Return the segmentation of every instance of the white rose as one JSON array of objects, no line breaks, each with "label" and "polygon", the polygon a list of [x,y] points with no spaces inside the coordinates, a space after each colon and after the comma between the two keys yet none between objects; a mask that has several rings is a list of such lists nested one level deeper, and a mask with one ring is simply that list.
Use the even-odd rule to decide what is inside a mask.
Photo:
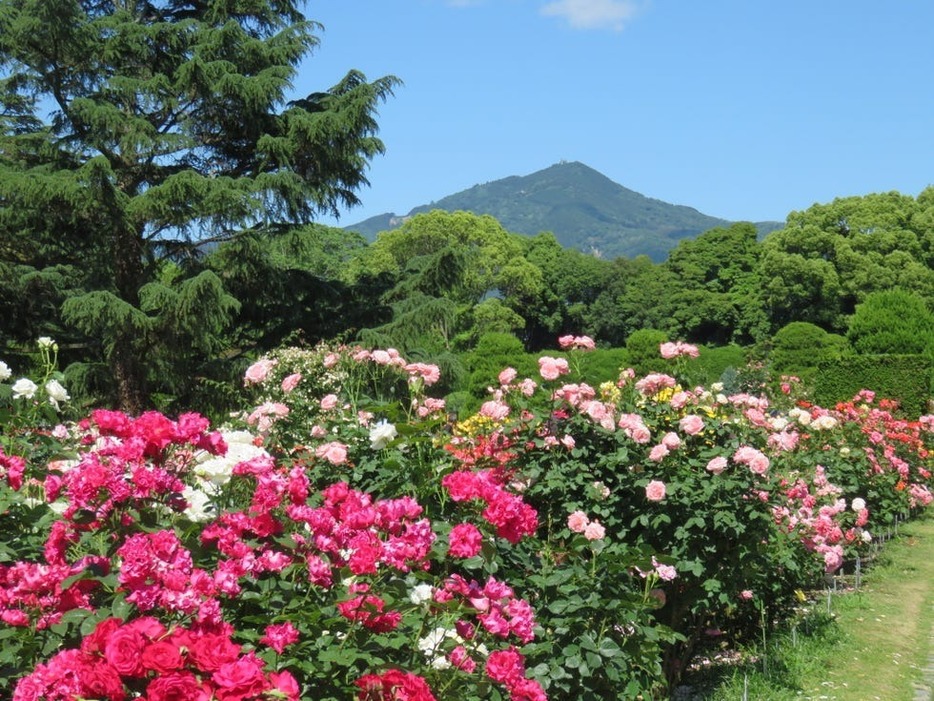
[{"label": "white rose", "polygon": [[385,448],[398,434],[394,425],[385,420],[381,420],[371,429],[369,435],[371,443],[371,449],[378,450]]},{"label": "white rose", "polygon": [[47,382],[45,386],[45,390],[49,396],[50,402],[57,410],[59,407],[59,402],[65,402],[69,400],[70,396],[64,387],[56,380],[52,379]]},{"label": "white rose", "polygon": [[851,503],[851,507],[852,511],[857,512],[857,513],[862,510],[866,508],[866,504],[863,498],[854,498]]},{"label": "white rose", "polygon": [[214,518],[213,508],[211,504],[209,495],[202,491],[188,486],[186,486],[182,493],[183,498],[188,502],[188,506],[183,513],[191,522],[204,522]]},{"label": "white rose", "polygon": [[37,339],[37,343],[40,349],[47,349],[54,348],[55,344],[54,340],[50,337],[46,336],[42,336]]},{"label": "white rose", "polygon": [[25,398],[30,399],[34,397],[38,387],[34,382],[26,378],[21,378],[12,385],[13,398]]},{"label": "white rose", "polygon": [[415,605],[419,605],[432,600],[434,589],[430,584],[418,584],[411,589],[409,596],[410,601]]},{"label": "white rose", "polygon": [[0,381],[4,381],[10,378],[12,374],[12,372],[9,367],[4,361],[0,361]]}]

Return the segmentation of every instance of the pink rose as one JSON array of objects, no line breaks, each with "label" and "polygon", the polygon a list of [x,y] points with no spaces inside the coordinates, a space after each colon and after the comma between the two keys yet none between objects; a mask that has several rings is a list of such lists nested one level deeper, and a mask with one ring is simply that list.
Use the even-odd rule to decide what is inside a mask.
[{"label": "pink rose", "polygon": [[585,530],[589,523],[589,519],[583,511],[578,510],[570,514],[567,521],[568,527],[572,532],[580,533],[584,533]]},{"label": "pink rose", "polygon": [[321,399],[319,403],[321,409],[326,411],[334,408],[337,406],[338,400],[337,396],[333,394],[328,394]]},{"label": "pink rose", "polygon": [[666,486],[664,482],[657,480],[651,480],[646,486],[646,496],[649,501],[657,502],[663,500],[666,496]]},{"label": "pink rose", "polygon": [[680,437],[674,432],[668,432],[663,436],[662,440],[662,444],[666,446],[670,450],[675,450],[679,448],[681,444]]},{"label": "pink rose", "polygon": [[244,377],[244,382],[246,385],[253,384],[258,384],[264,382],[267,378],[272,368],[276,365],[276,361],[264,358],[251,365],[246,371]]},{"label": "pink rose", "polygon": [[752,590],[746,590],[740,591],[739,598],[742,600],[750,600],[754,597]]},{"label": "pink rose", "polygon": [[676,344],[671,342],[666,342],[661,344],[660,345],[660,354],[663,359],[671,359],[677,356],[678,353]]},{"label": "pink rose", "polygon": [[592,541],[602,539],[605,535],[605,528],[596,519],[588,524],[584,531],[585,538]]},{"label": "pink rose", "polygon": [[538,359],[541,376],[547,380],[555,380],[560,376],[569,372],[569,367],[566,359],[543,356]]},{"label": "pink rose", "polygon": [[705,469],[715,475],[721,474],[726,468],[728,463],[726,458],[721,455],[710,460]]},{"label": "pink rose", "polygon": [[316,452],[316,457],[324,459],[334,465],[339,465],[344,464],[347,460],[347,446],[337,441],[332,441],[317,447]]},{"label": "pink rose", "polygon": [[281,384],[281,388],[284,393],[291,393],[299,383],[302,378],[301,373],[293,373],[284,378]]},{"label": "pink rose", "polygon": [[499,373],[498,378],[499,383],[504,386],[509,384],[515,379],[517,375],[517,371],[511,367],[507,367]]},{"label": "pink rose", "polygon": [[665,458],[670,452],[668,448],[665,444],[661,443],[656,445],[652,448],[648,457],[652,462],[659,462]]},{"label": "pink rose", "polygon": [[704,428],[704,420],[699,416],[692,414],[683,417],[679,422],[679,427],[686,435],[698,435]]}]

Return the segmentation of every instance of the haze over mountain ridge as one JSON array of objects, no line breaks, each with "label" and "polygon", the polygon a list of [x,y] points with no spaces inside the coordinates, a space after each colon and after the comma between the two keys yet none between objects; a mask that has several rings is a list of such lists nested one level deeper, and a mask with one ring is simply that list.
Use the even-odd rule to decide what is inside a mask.
[{"label": "haze over mountain ridge", "polygon": [[[609,259],[621,256],[628,258],[646,255],[656,262],[662,261],[681,239],[695,237],[711,228],[729,226],[731,221],[707,215],[689,206],[672,204],[645,196],[616,183],[601,173],[583,163],[563,161],[525,176],[510,176],[474,186],[431,203],[413,208],[408,214],[400,216],[394,213],[381,214],[344,228],[360,233],[372,242],[378,233],[398,227],[409,217],[432,210],[463,211],[494,216],[509,232],[532,236],[543,231],[551,231],[561,244]],[[782,226],[782,222],[756,222],[761,236]]]}]

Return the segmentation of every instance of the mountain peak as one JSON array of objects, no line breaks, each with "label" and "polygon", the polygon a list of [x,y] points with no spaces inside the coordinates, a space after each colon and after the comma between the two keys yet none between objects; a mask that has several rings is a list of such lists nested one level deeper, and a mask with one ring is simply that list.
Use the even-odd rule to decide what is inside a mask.
[{"label": "mountain peak", "polygon": [[512,176],[474,186],[427,205],[416,207],[403,218],[393,214],[380,215],[348,227],[372,240],[378,232],[394,228],[411,216],[436,209],[488,214],[496,218],[509,232],[530,235],[550,230],[562,245],[607,258],[646,255],[658,262],[666,258],[669,250],[684,238],[692,238],[711,228],[730,225],[728,221],[703,214],[690,207],[671,204],[652,199],[619,185],[600,172],[578,161],[562,161],[525,176]]}]

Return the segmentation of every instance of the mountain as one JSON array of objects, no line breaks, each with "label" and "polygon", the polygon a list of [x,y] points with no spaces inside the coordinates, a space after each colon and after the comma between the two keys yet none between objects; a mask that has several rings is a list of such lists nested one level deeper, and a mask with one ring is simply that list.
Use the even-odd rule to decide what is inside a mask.
[{"label": "mountain", "polygon": [[[408,217],[436,209],[493,215],[509,232],[531,235],[550,230],[561,244],[609,259],[621,256],[631,258],[644,254],[658,263],[666,258],[669,250],[684,238],[692,238],[709,229],[728,225],[732,222],[703,214],[690,207],[671,204],[639,194],[616,183],[597,171],[579,162],[561,162],[526,176],[512,176],[472,187],[427,205],[416,207],[403,217],[390,213],[375,216],[345,228],[360,233],[372,242],[377,233],[400,226]],[[783,226],[780,222],[757,222],[760,235]]]}]

